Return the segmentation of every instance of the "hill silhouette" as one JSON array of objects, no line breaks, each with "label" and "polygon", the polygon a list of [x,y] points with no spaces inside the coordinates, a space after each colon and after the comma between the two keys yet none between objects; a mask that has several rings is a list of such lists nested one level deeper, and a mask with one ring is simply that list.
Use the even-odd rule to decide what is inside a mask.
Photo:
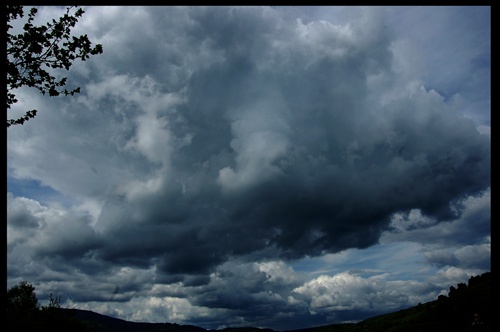
[{"label": "hill silhouette", "polygon": [[90,331],[95,332],[115,331],[126,332],[202,332],[208,331],[202,328],[190,325],[181,325],[173,323],[157,323],[133,322],[111,317],[86,310],[72,309],[62,309],[70,311],[72,316],[82,321],[86,324]]}]

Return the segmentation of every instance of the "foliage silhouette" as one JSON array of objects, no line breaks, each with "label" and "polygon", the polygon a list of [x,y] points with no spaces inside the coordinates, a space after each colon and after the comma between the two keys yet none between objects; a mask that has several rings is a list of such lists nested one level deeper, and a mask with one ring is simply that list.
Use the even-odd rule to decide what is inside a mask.
[{"label": "foliage silhouette", "polygon": [[73,312],[64,310],[60,306],[60,297],[56,298],[50,293],[49,304],[46,306],[39,306],[34,287],[26,281],[22,281],[17,285],[7,290],[7,306],[6,311],[7,331],[12,332],[22,331],[59,332],[67,331],[82,332],[86,332],[90,331],[83,321],[75,318]]},{"label": "foliage silhouette", "polygon": [[6,310],[7,320],[7,327],[8,331],[26,331],[33,330],[38,313],[39,308],[38,301],[36,297],[35,289],[32,285],[25,281],[18,284],[7,291],[7,306]]},{"label": "foliage silhouette", "polygon": [[[24,17],[24,10],[22,5],[6,5],[7,33],[7,110],[18,101],[13,91],[24,86],[36,88],[44,95],[54,96],[65,95],[73,95],[80,92],[80,87],[69,90],[65,89],[67,78],[57,79],[53,74],[52,69],[62,69],[69,70],[76,58],[85,61],[92,55],[103,53],[102,45],[98,44],[93,47],[87,36],[83,35],[76,37],[71,35],[71,30],[75,25],[84,12],[81,8],[72,13],[74,6],[67,7],[66,13],[57,20],[53,19],[51,23],[39,26],[33,24],[38,8],[30,8],[27,21],[22,28],[24,32],[16,35],[9,32],[13,27],[10,22]],[[7,127],[19,124],[23,125],[25,121],[36,116],[38,110],[34,109],[26,112],[24,116],[16,119],[7,119]]]}]

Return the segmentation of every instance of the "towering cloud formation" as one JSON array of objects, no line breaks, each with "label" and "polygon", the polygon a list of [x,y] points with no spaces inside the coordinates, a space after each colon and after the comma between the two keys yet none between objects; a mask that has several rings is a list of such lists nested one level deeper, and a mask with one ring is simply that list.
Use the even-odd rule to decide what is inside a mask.
[{"label": "towering cloud formation", "polygon": [[[191,72],[177,89],[162,76],[128,80],[121,90],[102,88],[113,81],[102,83],[94,97],[101,99],[113,95],[124,104],[129,100],[138,100],[129,124],[130,130],[121,145],[124,150],[142,155],[141,168],[149,170],[142,177],[122,180],[117,196],[111,193],[96,226],[108,244],[98,250],[104,259],[129,259],[136,256],[139,264],[154,264],[167,273],[206,273],[225,260],[240,255],[267,257],[298,258],[351,248],[363,248],[375,244],[394,213],[416,209],[440,221],[448,220],[460,212],[450,210],[453,202],[488,187],[490,179],[489,138],[479,134],[473,122],[448,105],[439,94],[414,81],[401,83],[394,72],[390,33],[369,11],[348,25],[340,26],[323,21],[307,23],[283,20],[270,10],[260,8],[188,9],[190,27],[182,31],[190,45],[178,45],[183,58],[169,66]],[[174,50],[169,49],[170,35],[157,33],[156,49],[166,49],[166,60]]]}]

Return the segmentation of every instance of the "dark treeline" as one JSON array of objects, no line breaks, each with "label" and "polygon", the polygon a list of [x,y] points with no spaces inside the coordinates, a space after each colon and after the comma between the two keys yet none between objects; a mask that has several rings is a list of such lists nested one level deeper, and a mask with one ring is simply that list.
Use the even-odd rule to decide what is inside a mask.
[{"label": "dark treeline", "polygon": [[[479,276],[474,276],[469,279],[467,284],[461,282],[456,286],[451,286],[447,295],[440,295],[436,300],[398,311],[369,318],[358,323],[338,324],[299,330],[290,330],[296,332],[324,332],[328,331],[349,332],[375,332],[448,331],[462,332],[473,331],[492,331],[493,316],[491,272],[486,272]],[[144,331],[163,331],[202,332],[207,330],[194,326],[165,323],[144,323],[130,322],[87,311],[75,309],[63,309],[60,305],[60,298],[54,298],[51,293],[48,306],[40,306],[36,297],[35,288],[25,281],[7,290],[7,330],[12,332],[23,331],[29,332],[38,331],[106,332],[123,331],[133,332]],[[222,331],[236,331],[241,332],[259,330],[248,326],[247,328],[230,328]],[[269,332],[274,330],[265,329]]]},{"label": "dark treeline", "polygon": [[40,306],[37,299],[34,286],[24,280],[17,285],[7,290],[6,326],[8,331],[16,332],[51,331],[53,332],[64,331],[85,332],[90,331],[84,322],[71,316],[70,311],[62,310],[60,306],[60,298],[56,298],[50,293],[49,304],[45,306]]}]

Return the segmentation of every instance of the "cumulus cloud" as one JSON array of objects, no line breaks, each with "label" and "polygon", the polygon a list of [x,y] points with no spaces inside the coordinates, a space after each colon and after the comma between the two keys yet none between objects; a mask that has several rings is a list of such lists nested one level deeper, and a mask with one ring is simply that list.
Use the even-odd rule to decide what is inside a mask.
[{"label": "cumulus cloud", "polygon": [[[376,276],[369,278],[365,278],[349,273],[341,273],[331,277],[324,275],[318,277],[293,290],[293,296],[298,298],[308,303],[309,311],[313,314],[327,313],[331,312],[341,315],[343,311],[351,311],[354,309],[365,312],[365,315],[372,315],[389,310],[390,311],[395,311],[400,308],[414,306],[423,300],[428,301],[433,300],[436,295],[436,290],[429,284],[417,282],[388,281],[382,276]],[[423,297],[419,294],[426,293],[428,297]]]},{"label": "cumulus cloud", "polygon": [[[30,249],[31,253],[42,257],[53,254],[73,256],[74,255],[79,256],[88,250],[95,247],[99,243],[98,236],[89,224],[89,219],[85,217],[76,218],[72,215],[63,210],[50,209],[40,205],[39,203],[33,200],[20,197],[15,197],[8,192],[8,215],[9,223],[7,228],[8,236],[7,247],[15,251],[17,241],[26,241],[24,247]],[[27,233],[32,236],[26,237]],[[74,236],[78,233],[78,237]]]}]

